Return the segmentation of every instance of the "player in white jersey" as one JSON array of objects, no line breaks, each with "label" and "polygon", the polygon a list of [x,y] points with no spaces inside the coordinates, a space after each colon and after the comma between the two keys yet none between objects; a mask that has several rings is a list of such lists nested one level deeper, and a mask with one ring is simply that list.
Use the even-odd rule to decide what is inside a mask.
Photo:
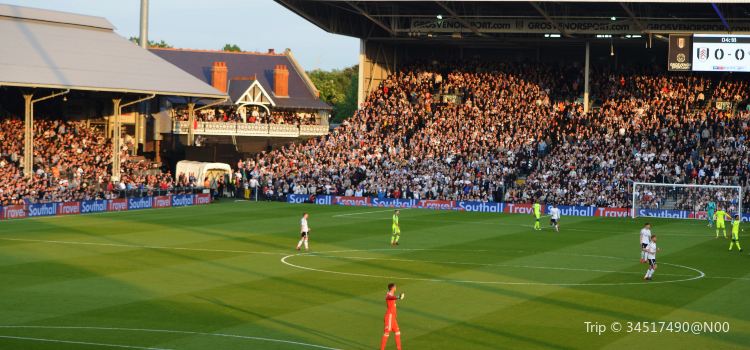
[{"label": "player in white jersey", "polygon": [[301,247],[304,243],[305,250],[307,251],[309,250],[308,243],[308,235],[310,230],[308,224],[308,213],[304,213],[303,216],[300,221],[300,227],[301,237],[296,247],[296,250],[300,250]]},{"label": "player in white jersey", "polygon": [[640,232],[641,253],[641,257],[640,262],[645,264],[646,260],[646,254],[644,249],[646,248],[651,241],[651,225],[650,223],[646,223]]},{"label": "player in white jersey", "polygon": [[656,260],[656,253],[661,250],[656,246],[657,236],[655,235],[651,235],[649,243],[643,251],[644,251],[647,260],[649,264],[649,268],[644,276],[644,280],[652,280],[653,274],[657,267]]},{"label": "player in white jersey", "polygon": [[556,232],[559,232],[559,225],[560,215],[561,217],[560,209],[554,204],[553,204],[551,209],[550,210],[550,224],[555,228]]}]

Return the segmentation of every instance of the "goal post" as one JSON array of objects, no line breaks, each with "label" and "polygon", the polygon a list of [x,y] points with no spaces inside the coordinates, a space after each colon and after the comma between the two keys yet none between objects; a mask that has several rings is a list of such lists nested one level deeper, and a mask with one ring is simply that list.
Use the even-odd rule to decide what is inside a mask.
[{"label": "goal post", "polygon": [[[675,216],[664,215],[668,217],[683,218],[701,218],[709,202],[714,202],[718,207],[723,209],[733,216],[737,214],[742,215],[742,187],[729,185],[708,185],[632,182],[631,218],[635,218],[639,216],[658,216],[660,215],[648,215],[663,209],[666,214],[666,210],[674,210]],[[684,213],[688,215],[680,215]]]}]

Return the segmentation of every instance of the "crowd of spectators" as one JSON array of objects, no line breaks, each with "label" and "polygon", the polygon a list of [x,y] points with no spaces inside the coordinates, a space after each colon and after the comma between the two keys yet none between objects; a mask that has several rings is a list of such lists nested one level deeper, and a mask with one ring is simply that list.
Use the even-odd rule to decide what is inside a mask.
[{"label": "crowd of spectators", "polygon": [[[738,184],[744,187],[744,198],[748,198],[750,162],[747,154],[748,113],[717,107],[713,102],[729,98],[736,103],[748,99],[747,82],[729,77],[709,77],[691,74],[672,74],[641,68],[593,72],[592,95],[597,102],[587,114],[579,98],[583,87],[580,69],[524,64],[463,64],[459,65],[421,65],[408,67],[387,78],[366,100],[361,109],[330,135],[259,154],[238,164],[241,180],[258,182],[259,191],[267,195],[304,194],[330,194],[432,199],[490,200],[514,202],[544,201],[561,204],[630,207],[633,181],[708,184]],[[652,189],[650,193],[636,193],[644,207],[670,207],[695,209],[712,197],[731,205],[732,194],[683,195]]]},{"label": "crowd of spectators", "polygon": [[496,64],[467,66],[455,69],[448,66],[411,66],[389,77],[372,93],[359,111],[329,135],[300,144],[292,144],[275,151],[260,154],[237,165],[248,178],[255,178],[261,184],[263,193],[278,195],[293,193],[304,194],[322,193],[429,199],[501,200],[502,189],[516,181],[519,175],[532,169],[538,152],[545,152],[550,141],[545,130],[554,129],[554,121],[569,109],[581,108],[570,102],[582,89],[580,72],[549,66]]},{"label": "crowd of spectators", "polygon": [[110,182],[112,145],[110,140],[99,126],[92,126],[83,121],[70,121],[37,119],[34,124],[34,146],[33,175],[29,180],[23,177],[23,145],[24,125],[21,120],[9,118],[0,121],[0,179],[0,204],[4,205],[112,198],[126,191],[151,191],[172,186],[171,175],[154,168],[155,164],[147,160],[130,157],[128,150],[132,145],[125,141],[121,150],[122,174],[121,180],[117,182]]},{"label": "crowd of spectators", "polygon": [[[274,110],[269,113],[263,108],[255,106],[244,106],[240,107],[232,106],[227,107],[202,109],[195,112],[195,120],[199,122],[224,122],[243,123],[266,124],[308,125],[315,125],[320,124],[315,113],[308,112],[294,111]],[[175,111],[174,119],[178,121],[188,121],[189,118],[187,109],[182,108]]]},{"label": "crowd of spectators", "polygon": [[315,115],[311,113],[296,112],[288,111],[271,111],[270,119],[266,122],[273,124],[303,125],[312,125],[319,124]]},{"label": "crowd of spectators", "polygon": [[[728,83],[720,79],[714,88],[708,78],[689,75],[669,76],[662,74],[632,74],[625,79],[608,74],[609,83],[600,84],[594,93],[603,98],[603,105],[587,114],[571,113],[565,119],[571,131],[561,135],[553,151],[545,161],[541,162],[528,177],[525,184],[511,191],[510,200],[527,200],[536,199],[567,204],[627,207],[631,204],[633,182],[744,186],[745,198],[749,192],[748,175],[750,168],[747,154],[748,114],[721,110],[712,105],[705,106],[700,103],[708,92],[711,100],[716,100],[738,82]],[[651,188],[649,193],[636,193],[640,207],[668,207],[693,210],[704,207],[714,190],[701,190],[699,195]],[[724,206],[732,205],[728,198]]]},{"label": "crowd of spectators", "polygon": [[[540,201],[568,205],[630,207],[633,182],[743,186],[743,198],[750,199],[750,153],[746,147],[750,133],[750,113],[746,109],[749,94],[747,81],[734,77],[668,73],[642,68],[594,71],[591,79],[593,107],[586,113],[581,101],[583,82],[580,66],[462,62],[410,65],[384,79],[353,116],[326,136],[295,143],[239,161],[234,179],[225,185],[241,193],[242,188],[271,199],[291,194],[326,194],[406,198],[522,202]],[[112,197],[123,191],[150,191],[183,187],[206,187],[223,194],[224,179],[197,179],[190,174],[163,173],[147,160],[128,157],[130,144],[124,141],[122,182],[109,182],[111,142],[100,129],[84,122],[38,120],[35,126],[34,177],[30,180],[22,178],[22,121],[7,118],[0,123],[0,195],[1,204],[42,201],[59,201]],[[721,206],[737,206],[736,193],[730,190],[678,189],[667,187],[644,187],[636,193],[639,207],[658,208],[702,209],[711,199]],[[242,110],[230,108],[199,111],[199,120],[289,124],[315,123],[315,115],[290,112],[267,113],[255,107]]]},{"label": "crowd of spectators", "polygon": [[[195,120],[201,122],[243,122],[243,116],[236,108],[217,109],[208,108],[195,111]],[[189,117],[188,110],[185,108],[175,110],[174,119],[178,121],[188,121]]]}]

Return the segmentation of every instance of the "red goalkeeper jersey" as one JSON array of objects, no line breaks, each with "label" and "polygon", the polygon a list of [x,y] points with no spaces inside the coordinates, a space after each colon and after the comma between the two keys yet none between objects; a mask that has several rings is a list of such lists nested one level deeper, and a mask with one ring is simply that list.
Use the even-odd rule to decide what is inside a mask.
[{"label": "red goalkeeper jersey", "polygon": [[391,292],[388,292],[385,299],[386,299],[387,310],[386,315],[392,315],[395,317],[397,313],[396,302],[397,299],[398,301],[398,296]]}]

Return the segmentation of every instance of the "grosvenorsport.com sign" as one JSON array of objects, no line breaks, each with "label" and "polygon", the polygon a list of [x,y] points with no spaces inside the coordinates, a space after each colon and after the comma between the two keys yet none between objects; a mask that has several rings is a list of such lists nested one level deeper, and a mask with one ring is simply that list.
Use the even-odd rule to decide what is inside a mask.
[{"label": "grosvenorsport.com sign", "polygon": [[[687,23],[676,20],[642,20],[643,31],[636,23],[628,19],[619,20],[603,19],[572,19],[570,20],[557,20],[557,25],[568,33],[573,34],[640,34],[644,32],[663,33],[722,33],[727,31],[720,21],[711,20],[697,21]],[[490,33],[560,33],[551,22],[543,19],[466,19],[466,21],[481,32]],[[401,32],[447,33],[468,32],[472,30],[455,19],[437,20],[433,18],[415,18],[411,20],[409,29],[400,29]],[[750,32],[750,21],[740,21],[732,24],[732,32]]]}]

